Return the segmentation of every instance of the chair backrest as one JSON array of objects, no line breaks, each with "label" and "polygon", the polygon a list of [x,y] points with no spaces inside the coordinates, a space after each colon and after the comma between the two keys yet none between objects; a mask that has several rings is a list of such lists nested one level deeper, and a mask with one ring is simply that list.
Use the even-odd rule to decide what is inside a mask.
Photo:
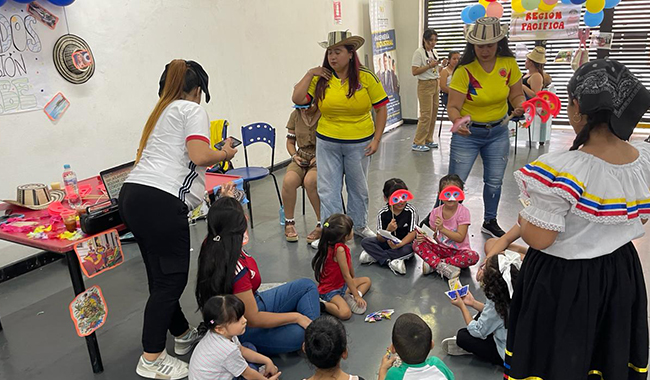
[{"label": "chair backrest", "polygon": [[246,166],[248,167],[247,147],[256,143],[265,143],[270,146],[272,150],[271,159],[271,173],[274,168],[274,160],[275,144],[276,132],[274,127],[267,123],[261,122],[254,123],[241,127],[242,142],[244,147]]}]

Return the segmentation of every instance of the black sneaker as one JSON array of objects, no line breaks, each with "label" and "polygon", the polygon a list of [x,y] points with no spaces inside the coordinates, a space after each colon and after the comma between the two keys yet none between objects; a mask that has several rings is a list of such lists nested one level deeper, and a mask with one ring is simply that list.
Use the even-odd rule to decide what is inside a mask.
[{"label": "black sneaker", "polygon": [[484,222],[481,229],[481,232],[492,236],[493,237],[498,238],[504,235],[505,233],[500,227],[498,224],[496,219],[490,219],[492,220],[484,221]]}]

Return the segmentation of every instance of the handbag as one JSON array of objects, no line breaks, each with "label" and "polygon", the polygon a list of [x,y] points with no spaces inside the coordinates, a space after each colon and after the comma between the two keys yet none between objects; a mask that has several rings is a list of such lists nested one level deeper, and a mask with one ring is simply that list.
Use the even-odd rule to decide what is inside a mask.
[{"label": "handbag", "polygon": [[95,205],[86,208],[86,213],[81,215],[80,220],[81,230],[88,235],[93,235],[117,226],[123,223],[118,210],[117,199],[111,199],[111,200]]}]

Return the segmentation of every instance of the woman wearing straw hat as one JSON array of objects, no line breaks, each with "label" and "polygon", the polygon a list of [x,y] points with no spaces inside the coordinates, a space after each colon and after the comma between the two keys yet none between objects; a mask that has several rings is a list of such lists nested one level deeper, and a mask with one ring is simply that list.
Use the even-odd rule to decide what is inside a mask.
[{"label": "woman wearing straw hat", "polygon": [[178,302],[188,282],[190,255],[190,234],[187,214],[202,202],[205,189],[205,172],[207,166],[232,159],[237,151],[231,147],[230,140],[220,152],[210,149],[210,125],[207,112],[200,106],[202,92],[209,103],[208,75],[198,62],[176,59],[166,66],[160,80],[159,99],[145,125],[137,153],[135,166],[125,181],[119,196],[119,209],[122,219],[135,236],[146,268],[150,295],[145,308],[142,341],[144,351],[137,364],[136,373],[145,378],[181,379],[188,375],[188,364],[166,353],[167,331],[175,336],[174,352],[178,355],[186,355],[199,340],[197,330],[189,325]]},{"label": "woman wearing straw hat", "polygon": [[544,65],[546,62],[546,48],[537,45],[532,51],[528,53],[525,65],[528,72],[522,79],[522,82],[524,93],[527,99],[535,97],[542,89],[550,85],[551,81],[551,77],[544,70]]},{"label": "woman wearing straw hat", "polygon": [[[361,65],[356,52],[364,44],[364,39],[345,31],[329,32],[327,41],[320,44],[326,51],[322,67],[311,68],[294,88],[292,99],[295,104],[308,104],[315,100],[322,114],[316,132],[317,139],[316,152],[318,159],[318,177],[317,184],[321,205],[321,222],[333,214],[342,212],[342,201],[341,196],[344,174],[348,198],[348,213],[354,223],[356,235],[363,237],[377,236],[367,226],[368,193],[367,174],[371,155],[377,151],[386,123],[388,97],[376,75]],[[371,113],[371,108],[375,108],[376,115],[374,123]],[[318,240],[311,244],[316,245]]]},{"label": "woman wearing straw hat", "polygon": [[484,213],[482,232],[498,238],[506,233],[497,224],[497,211],[501,193],[501,187],[508,159],[510,145],[508,128],[506,120],[509,102],[515,107],[514,114],[519,116],[523,114],[522,103],[525,99],[521,82],[522,75],[506,38],[507,26],[500,26],[499,19],[492,17],[480,18],[466,33],[467,44],[460,62],[454,73],[449,87],[448,114],[451,121],[456,122],[462,117],[471,116],[471,123],[467,126],[463,126],[452,135],[449,165],[449,172],[460,176],[465,182],[479,153],[484,165],[483,177],[484,183],[483,193]]}]

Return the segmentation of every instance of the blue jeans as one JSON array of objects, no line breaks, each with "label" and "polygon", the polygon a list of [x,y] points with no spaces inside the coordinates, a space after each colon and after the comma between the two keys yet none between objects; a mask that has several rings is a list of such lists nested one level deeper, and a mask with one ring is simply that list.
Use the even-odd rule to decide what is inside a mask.
[{"label": "blue jeans", "polygon": [[321,204],[321,223],[334,214],[343,212],[342,197],[343,177],[345,172],[345,183],[348,194],[347,213],[353,221],[355,230],[367,226],[368,195],[367,175],[371,157],[365,156],[365,147],[371,142],[351,143],[332,142],[317,137],[316,154],[318,162],[318,192]]},{"label": "blue jeans", "polygon": [[326,302],[330,302],[334,297],[338,295],[342,297],[346,294],[347,288],[348,290],[347,284],[346,284],[341,287],[341,288],[333,290],[329,292],[324,294],[320,294],[320,299],[321,299]]},{"label": "blue jeans", "polygon": [[[263,292],[256,294],[257,307],[260,312],[283,313],[297,312],[313,320],[320,316],[320,308],[319,295],[316,285],[312,280],[303,278]],[[297,351],[301,349],[304,341],[304,330],[299,324],[290,324],[273,328],[247,328],[244,334],[239,337],[241,343],[248,342],[253,344],[261,354],[272,355]]]},{"label": "blue jeans", "polygon": [[502,184],[505,171],[507,165],[510,145],[508,127],[504,126],[490,128],[470,126],[471,136],[462,136],[454,133],[451,140],[451,148],[449,164],[449,174],[457,174],[463,181],[467,180],[476,158],[480,154],[483,161],[483,176],[484,186],[483,190],[484,220],[496,219]]}]

